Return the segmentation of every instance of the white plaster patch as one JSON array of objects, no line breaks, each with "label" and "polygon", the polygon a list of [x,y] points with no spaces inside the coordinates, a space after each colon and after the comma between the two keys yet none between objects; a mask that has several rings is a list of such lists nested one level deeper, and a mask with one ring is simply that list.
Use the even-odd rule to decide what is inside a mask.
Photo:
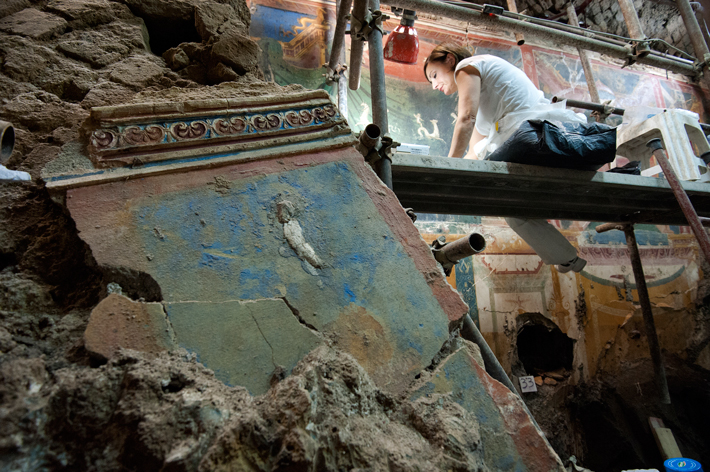
[{"label": "white plaster patch", "polygon": [[503,274],[515,274],[536,273],[542,267],[542,260],[536,255],[493,255],[485,254],[480,257],[484,265],[494,273]]},{"label": "white plaster patch", "polygon": [[322,266],[322,262],[315,252],[311,245],[306,242],[303,236],[302,229],[297,220],[290,220],[284,224],[284,234],[290,246],[295,250],[299,257],[306,260],[311,266],[320,268]]},{"label": "white plaster patch", "polygon": [[316,253],[312,246],[305,241],[302,229],[299,223],[295,218],[295,206],[289,201],[284,200],[278,203],[277,209],[279,221],[283,224],[284,235],[290,245],[301,259],[305,260],[313,268],[322,268],[323,263]]}]

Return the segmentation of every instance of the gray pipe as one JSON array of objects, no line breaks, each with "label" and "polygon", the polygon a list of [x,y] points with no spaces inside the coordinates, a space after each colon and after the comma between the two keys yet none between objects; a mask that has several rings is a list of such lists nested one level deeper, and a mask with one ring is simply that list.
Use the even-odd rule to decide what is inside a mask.
[{"label": "gray pipe", "polygon": [[[586,37],[582,34],[563,31],[517,19],[501,16],[491,17],[480,12],[457,6],[430,0],[383,0],[386,4],[419,12],[452,18],[495,29],[512,32],[519,32],[532,37],[551,39],[563,44],[593,51],[626,60],[631,54],[630,48],[593,38]],[[666,57],[650,54],[643,58],[639,58],[637,62],[665,69],[694,77],[696,73],[694,65],[688,61],[677,60],[671,56]]]},{"label": "gray pipe", "polygon": [[336,25],[334,33],[329,64],[328,66],[331,71],[337,71],[339,63],[342,63],[342,57],[341,53],[344,45],[344,38],[347,25],[347,15],[349,14],[352,4],[352,0],[340,0],[338,4]]},{"label": "gray pipe", "polygon": [[[368,37],[369,47],[370,77],[370,81],[373,123],[378,126],[383,136],[389,136],[385,82],[385,75],[382,36],[382,31],[377,28],[373,28]],[[379,164],[379,177],[389,189],[393,189],[391,163],[390,158],[384,155]],[[380,0],[370,0],[370,6],[372,13],[380,9]]]},{"label": "gray pipe", "polygon": [[348,81],[343,71],[338,73],[338,108],[341,115],[344,119],[348,120],[348,113],[347,90],[348,88],[347,83]]},{"label": "gray pipe", "polygon": [[[628,43],[615,38],[612,34],[599,31],[594,31],[576,26],[566,25],[552,20],[554,17],[547,19],[541,19],[507,11],[501,15],[519,21],[539,25],[557,30],[570,32],[584,37],[598,40],[610,44],[627,48]],[[658,58],[665,59],[670,57],[681,65],[681,67],[694,67],[694,61],[680,57],[670,56],[655,50],[649,49],[649,54]],[[466,8],[471,10],[482,11],[484,7],[476,4],[467,4]],[[560,17],[565,13],[560,13]]]},{"label": "gray pipe", "polygon": [[352,90],[358,90],[360,85],[360,79],[364,46],[364,42],[356,39],[351,36],[351,54],[349,70],[349,88]]},{"label": "gray pipe", "polygon": [[[579,108],[594,111],[603,114],[607,114],[624,115],[625,111],[624,109],[615,107],[607,107],[604,105],[560,97],[554,96],[551,100],[553,104],[566,99],[566,106],[569,108]],[[710,124],[702,123],[698,123],[705,134],[710,134]]]},{"label": "gray pipe", "polygon": [[481,252],[486,248],[486,242],[484,236],[479,233],[473,232],[468,235],[450,243],[446,243],[439,249],[433,251],[435,259],[446,269],[452,267],[460,260]]},{"label": "gray pipe", "polygon": [[381,145],[381,131],[379,127],[374,124],[370,124],[365,127],[359,138],[360,143],[368,152],[372,150],[376,151],[380,149]]},{"label": "gray pipe", "polygon": [[5,164],[9,159],[13,151],[15,142],[15,134],[13,125],[10,122],[0,121],[0,164]]},{"label": "gray pipe", "polygon": [[[360,85],[360,81],[362,62],[364,47],[364,41],[357,38],[352,29],[352,20],[351,22],[351,51],[349,71],[349,88],[352,90],[358,90]],[[354,0],[354,3],[352,13],[352,17],[361,20],[365,18],[367,12],[368,0]]]},{"label": "gray pipe", "polygon": [[[578,48],[578,52],[587,84],[591,100],[595,103],[601,103],[596,85],[595,79],[589,58],[588,58],[586,50]],[[571,25],[578,26],[579,22],[573,2],[570,2],[567,8],[568,20]]]},{"label": "gray pipe", "polygon": [[677,5],[694,49],[695,55],[700,62],[703,62],[709,59],[706,55],[710,53],[694,12],[688,0],[676,0]]},{"label": "gray pipe", "polygon": [[[646,37],[642,30],[640,22],[632,0],[617,0],[626,24],[630,37],[634,40],[642,41],[646,39]],[[638,43],[636,49],[639,59],[649,54],[650,49],[647,43]]]},{"label": "gray pipe", "polygon": [[484,363],[486,372],[492,377],[503,384],[514,393],[518,393],[510,379],[500,364],[492,351],[468,313],[464,318],[461,330],[461,336],[465,339],[474,343],[479,346]]},{"label": "gray pipe", "polygon": [[[515,0],[507,0],[507,2],[508,10],[513,13],[518,13],[517,5]],[[516,43],[520,46],[524,44],[525,42],[524,36],[520,33],[515,33],[515,35]]]},{"label": "gray pipe", "polygon": [[[347,120],[348,116],[347,95],[347,80],[344,70],[346,63],[346,52],[344,46],[344,37],[347,24],[347,16],[351,8],[352,0],[338,0],[337,5],[337,21],[330,61],[329,70],[327,76],[329,77],[337,71],[337,88],[338,108],[342,117]],[[336,49],[336,38],[340,37],[340,45]],[[337,29],[342,24],[342,31]],[[339,64],[344,67],[338,67]]]},{"label": "gray pipe", "polygon": [[[368,37],[369,47],[370,79],[372,102],[372,113],[373,123],[378,126],[383,136],[389,135],[387,111],[387,106],[385,84],[385,76],[382,37],[382,33],[378,28],[373,28]],[[370,7],[373,12],[379,10],[380,6],[380,0],[370,0]]]}]

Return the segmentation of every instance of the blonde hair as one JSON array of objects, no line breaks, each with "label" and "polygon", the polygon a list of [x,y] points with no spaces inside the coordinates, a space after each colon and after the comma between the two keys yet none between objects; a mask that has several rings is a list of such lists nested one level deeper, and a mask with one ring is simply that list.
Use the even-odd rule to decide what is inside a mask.
[{"label": "blonde hair", "polygon": [[453,43],[443,43],[434,48],[430,54],[424,62],[423,71],[428,82],[431,82],[427,74],[427,66],[431,63],[444,63],[448,55],[451,54],[455,60],[454,68],[453,66],[452,71],[460,61],[473,55],[471,51],[466,47]]}]

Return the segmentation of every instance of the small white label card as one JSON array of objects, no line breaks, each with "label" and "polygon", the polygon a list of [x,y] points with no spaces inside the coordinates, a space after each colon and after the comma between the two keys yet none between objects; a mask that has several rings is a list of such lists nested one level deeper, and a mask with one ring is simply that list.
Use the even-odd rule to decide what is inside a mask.
[{"label": "small white label card", "polygon": [[519,378],[520,385],[523,393],[537,392],[537,386],[534,380],[534,376],[524,376]]}]

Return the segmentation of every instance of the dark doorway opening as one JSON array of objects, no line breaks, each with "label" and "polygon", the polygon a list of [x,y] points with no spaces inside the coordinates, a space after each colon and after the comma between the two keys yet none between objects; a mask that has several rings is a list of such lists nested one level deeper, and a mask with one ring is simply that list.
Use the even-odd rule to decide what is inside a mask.
[{"label": "dark doorway opening", "polygon": [[517,341],[518,357],[529,375],[537,375],[543,372],[551,372],[562,368],[568,370],[572,370],[574,341],[562,332],[554,323],[539,313],[525,314],[518,317],[518,330]]}]

